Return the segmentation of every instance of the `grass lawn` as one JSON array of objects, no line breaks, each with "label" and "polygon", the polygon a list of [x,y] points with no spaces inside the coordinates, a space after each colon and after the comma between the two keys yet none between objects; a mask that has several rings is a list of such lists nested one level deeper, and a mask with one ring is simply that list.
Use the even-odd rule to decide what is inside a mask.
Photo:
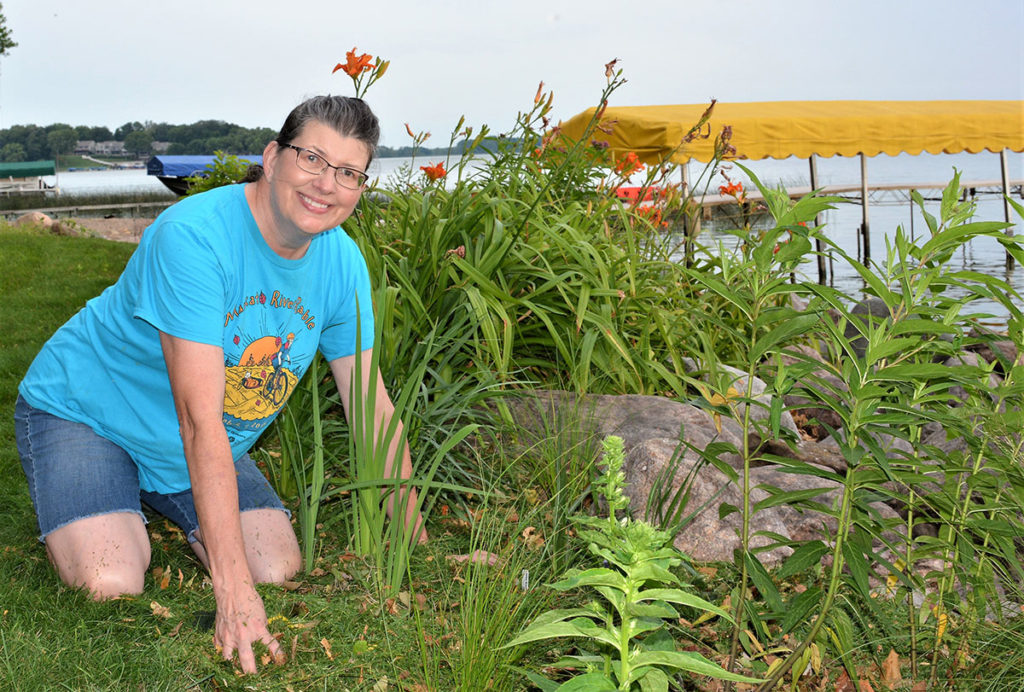
[{"label": "grass lawn", "polygon": [[[17,385],[35,354],[56,327],[116,279],[136,246],[91,238],[62,237],[0,225],[0,321],[5,327],[0,359],[0,473],[9,480],[0,490],[6,518],[0,529],[0,688],[16,690],[59,689],[142,689],[146,690],[219,689],[370,689],[387,678],[394,689],[455,689],[453,669],[487,669],[484,663],[465,663],[466,656],[494,655],[496,646],[486,650],[460,646],[466,627],[519,627],[522,619],[551,603],[546,589],[534,589],[526,596],[516,596],[509,610],[523,609],[521,618],[493,618],[493,602],[474,601],[484,589],[468,593],[463,584],[477,582],[470,569],[446,559],[448,555],[467,552],[471,542],[467,521],[444,516],[430,529],[436,540],[413,556],[411,592],[380,596],[372,586],[368,568],[345,551],[344,538],[328,532],[317,568],[286,587],[260,586],[273,632],[278,633],[291,661],[283,667],[265,666],[256,677],[241,677],[214,652],[210,627],[215,604],[208,579],[177,528],[157,516],[148,524],[154,554],[144,594],[107,603],[93,603],[84,593],[61,585],[36,537],[37,527],[15,447],[12,415]],[[527,517],[500,522],[488,545],[514,545]],[[487,584],[518,583],[522,570],[489,568]],[[551,578],[540,566],[530,565],[536,585]],[[505,565],[524,564],[532,558],[521,555]],[[320,514],[327,522],[335,512],[327,505]],[[481,622],[465,624],[475,612]],[[518,593],[512,586],[504,594]]]}]

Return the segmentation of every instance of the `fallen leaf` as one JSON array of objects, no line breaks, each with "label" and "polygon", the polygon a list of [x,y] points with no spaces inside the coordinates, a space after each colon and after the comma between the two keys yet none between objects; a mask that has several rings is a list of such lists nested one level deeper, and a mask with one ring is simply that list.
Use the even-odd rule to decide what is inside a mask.
[{"label": "fallen leaf", "polygon": [[386,692],[389,688],[389,684],[388,677],[384,675],[372,688],[372,692]]},{"label": "fallen leaf", "polygon": [[499,560],[498,556],[487,551],[481,550],[476,550],[471,554],[463,554],[447,555],[446,560],[453,563],[466,563],[492,565],[496,564]]},{"label": "fallen leaf", "polygon": [[538,533],[535,527],[531,526],[523,530],[522,537],[525,544],[532,549],[537,549],[544,545],[545,541],[542,535]]},{"label": "fallen leaf", "polygon": [[835,692],[856,692],[855,687],[848,674],[844,669],[835,681]]},{"label": "fallen leaf", "polygon": [[175,627],[168,633],[167,637],[173,637],[177,636],[182,626],[183,621],[179,621]]},{"label": "fallen leaf", "polygon": [[169,565],[163,572],[160,583],[160,589],[164,590],[168,588],[170,583],[171,573]]},{"label": "fallen leaf", "polygon": [[415,601],[417,609],[422,611],[426,609],[427,600],[425,594],[417,593],[415,596]]},{"label": "fallen leaf", "polygon": [[714,567],[703,566],[697,568],[697,572],[708,578],[713,578],[717,575],[718,569]]},{"label": "fallen leaf", "polygon": [[329,660],[333,660],[333,655],[329,641],[325,638],[323,638],[319,641],[322,647]]},{"label": "fallen leaf", "polygon": [[282,588],[283,588],[287,591],[294,591],[298,589],[301,585],[301,583],[296,581],[286,580],[281,583]]},{"label": "fallen leaf", "polygon": [[874,692],[873,688],[868,681],[862,679],[859,683],[859,692]]},{"label": "fallen leaf", "polygon": [[400,613],[399,602],[394,598],[388,598],[385,602],[385,607],[390,614],[396,615]]},{"label": "fallen leaf", "polygon": [[150,605],[151,609],[153,615],[162,618],[167,619],[171,617],[171,611],[167,608],[161,605],[157,601],[152,601]]},{"label": "fallen leaf", "polygon": [[902,680],[899,656],[892,648],[882,664],[882,678],[884,683],[891,689],[901,684]]}]

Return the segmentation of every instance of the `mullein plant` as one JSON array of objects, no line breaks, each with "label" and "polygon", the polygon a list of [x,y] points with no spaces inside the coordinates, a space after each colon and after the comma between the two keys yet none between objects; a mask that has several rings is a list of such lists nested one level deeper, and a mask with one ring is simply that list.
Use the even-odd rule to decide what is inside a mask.
[{"label": "mullein plant", "polygon": [[680,616],[674,604],[709,612],[731,621],[729,613],[685,590],[670,569],[681,564],[685,556],[672,545],[672,536],[645,522],[618,515],[627,511],[629,500],[623,492],[625,477],[622,467],[625,458],[622,439],[612,435],[603,441],[605,469],[594,486],[607,505],[607,516],[575,516],[579,537],[588,542],[588,550],[604,564],[600,567],[568,570],[563,578],[550,587],[563,592],[590,587],[602,598],[580,607],[553,610],[539,616],[504,648],[547,639],[569,637],[579,641],[577,653],[565,656],[553,666],[560,669],[586,671],[560,683],[526,670],[527,677],[542,690],[634,691],[668,691],[671,675],[682,672],[738,682],[757,683],[756,679],[732,673],[695,652],[678,651],[665,626]]}]

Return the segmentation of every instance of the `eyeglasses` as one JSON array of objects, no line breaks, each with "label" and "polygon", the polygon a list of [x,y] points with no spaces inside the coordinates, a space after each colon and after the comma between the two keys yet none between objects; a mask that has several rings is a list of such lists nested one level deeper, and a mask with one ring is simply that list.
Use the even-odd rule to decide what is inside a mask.
[{"label": "eyeglasses", "polygon": [[323,174],[327,169],[334,169],[334,178],[338,185],[351,190],[357,190],[363,187],[369,178],[365,173],[353,168],[332,165],[316,152],[290,144],[283,144],[282,146],[296,150],[296,164],[303,171],[317,175]]}]

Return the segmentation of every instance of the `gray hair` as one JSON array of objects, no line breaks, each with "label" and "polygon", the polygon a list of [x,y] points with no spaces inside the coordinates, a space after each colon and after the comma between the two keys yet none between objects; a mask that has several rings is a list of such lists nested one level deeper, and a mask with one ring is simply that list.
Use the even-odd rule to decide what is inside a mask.
[{"label": "gray hair", "polygon": [[287,145],[292,143],[304,126],[310,122],[319,122],[329,126],[342,136],[354,138],[366,146],[371,162],[376,152],[380,135],[379,121],[365,102],[360,98],[326,95],[311,97],[295,107],[287,117],[275,140],[280,145]]}]

